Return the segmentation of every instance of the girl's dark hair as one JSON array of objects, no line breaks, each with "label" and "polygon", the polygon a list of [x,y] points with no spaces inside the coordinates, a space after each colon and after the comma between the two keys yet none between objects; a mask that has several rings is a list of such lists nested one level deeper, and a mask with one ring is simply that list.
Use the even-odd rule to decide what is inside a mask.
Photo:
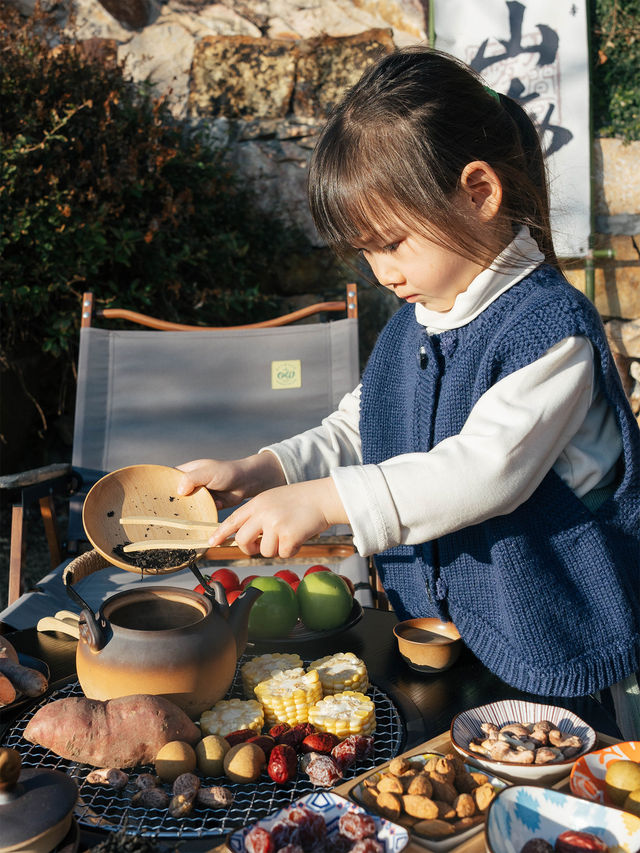
[{"label": "girl's dark hair", "polygon": [[485,161],[495,170],[502,183],[501,217],[515,229],[526,224],[549,263],[558,266],[551,235],[546,170],[536,128],[523,109],[510,98],[490,92],[471,68],[453,57],[428,47],[414,46],[389,54],[370,67],[332,112],[313,152],[309,174],[309,198],[312,215],[321,238],[342,254],[366,237],[381,237],[393,231],[392,222],[397,219],[433,240],[434,230],[446,245],[473,260],[486,257],[488,246],[479,246],[467,214],[456,204],[455,196],[464,166],[475,160]]}]

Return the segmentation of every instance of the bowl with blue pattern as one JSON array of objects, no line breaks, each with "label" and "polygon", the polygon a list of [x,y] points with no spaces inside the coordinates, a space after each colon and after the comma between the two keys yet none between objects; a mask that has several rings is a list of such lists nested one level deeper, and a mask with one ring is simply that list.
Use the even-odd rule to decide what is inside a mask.
[{"label": "bowl with blue pattern", "polygon": [[[245,842],[251,830],[255,827],[261,827],[269,832],[277,824],[285,820],[290,809],[297,806],[304,806],[323,817],[326,825],[327,841],[331,845],[331,838],[338,830],[340,818],[349,812],[353,812],[368,816],[374,820],[376,832],[374,837],[382,846],[385,853],[398,853],[405,848],[409,840],[409,835],[405,828],[381,817],[371,814],[358,805],[328,791],[318,791],[305,796],[282,808],[265,818],[232,833],[227,837],[226,844],[233,853],[250,853],[250,849]],[[333,849],[328,846],[324,849]]]},{"label": "bowl with blue pattern", "polygon": [[524,845],[532,839],[541,839],[554,846],[559,835],[568,830],[590,833],[600,839],[612,853],[636,853],[640,848],[640,818],[613,808],[552,789],[525,785],[515,785],[504,789],[490,805],[485,826],[485,839],[488,853],[520,853]]}]

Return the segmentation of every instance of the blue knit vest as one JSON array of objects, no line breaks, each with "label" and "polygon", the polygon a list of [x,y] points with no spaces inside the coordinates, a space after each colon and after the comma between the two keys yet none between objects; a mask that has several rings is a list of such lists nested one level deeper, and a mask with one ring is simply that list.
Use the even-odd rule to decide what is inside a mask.
[{"label": "blue knit vest", "polygon": [[363,375],[360,424],[364,464],[377,463],[400,454],[430,450],[445,438],[458,434],[477,400],[500,379],[541,357],[549,348],[568,336],[585,335],[594,344],[596,377],[616,415],[624,443],[619,478],[613,495],[593,514],[552,469],[529,499],[508,515],[498,516],[419,546],[397,546],[375,557],[379,575],[399,619],[434,615],[454,622],[468,647],[499,678],[523,691],[546,696],[583,695],[604,688],[638,670],[640,663],[640,432],[623,390],[599,317],[592,304],[551,267],[542,266],[497,298],[483,313],[464,327],[429,336],[415,318],[415,306],[405,305],[392,317],[379,337]]}]

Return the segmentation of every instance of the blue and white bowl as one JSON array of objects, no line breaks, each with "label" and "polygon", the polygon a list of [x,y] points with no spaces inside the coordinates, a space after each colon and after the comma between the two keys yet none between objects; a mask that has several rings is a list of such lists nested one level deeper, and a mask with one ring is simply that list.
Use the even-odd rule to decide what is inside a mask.
[{"label": "blue and white bowl", "polygon": [[602,840],[612,851],[618,847],[620,853],[636,853],[640,848],[640,818],[613,808],[578,798],[555,790],[532,786],[519,785],[505,788],[490,805],[485,826],[486,850],[490,853],[519,853],[526,842],[534,838],[541,838],[553,846],[558,836],[566,830],[589,832]]},{"label": "blue and white bowl", "polygon": [[[250,830],[255,826],[260,826],[269,831],[279,821],[292,806],[304,805],[315,812],[322,814],[326,822],[328,834],[333,833],[337,828],[338,821],[342,815],[350,811],[370,814],[360,807],[332,793],[324,791],[320,791],[303,797],[297,800],[267,817],[232,833],[227,838],[227,845],[233,853],[246,853],[245,839]],[[376,823],[376,839],[384,845],[385,853],[399,853],[408,843],[409,837],[406,829],[387,820],[374,815],[370,815]]]},{"label": "blue and white bowl", "polygon": [[[507,779],[513,783],[549,785],[570,774],[573,765],[579,757],[591,751],[595,746],[596,734],[593,728],[575,714],[561,707],[513,699],[489,703],[458,714],[452,720],[450,738],[453,747],[463,760],[491,774]],[[510,723],[532,723],[546,719],[567,735],[577,735],[582,739],[583,747],[579,752],[569,758],[547,764],[527,765],[484,758],[468,748],[470,741],[477,737],[485,737],[480,727],[483,722],[490,722],[500,727]]]}]

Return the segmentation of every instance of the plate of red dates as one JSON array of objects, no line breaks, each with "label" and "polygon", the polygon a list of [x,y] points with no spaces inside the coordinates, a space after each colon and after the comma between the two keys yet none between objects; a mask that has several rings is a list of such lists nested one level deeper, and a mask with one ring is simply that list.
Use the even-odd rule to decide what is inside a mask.
[{"label": "plate of red dates", "polygon": [[305,796],[265,818],[230,834],[227,839],[227,845],[235,853],[274,853],[282,848],[301,849],[305,851],[341,853],[398,853],[408,844],[408,834],[406,829],[387,820],[369,813],[360,807],[332,793],[322,791]]}]

